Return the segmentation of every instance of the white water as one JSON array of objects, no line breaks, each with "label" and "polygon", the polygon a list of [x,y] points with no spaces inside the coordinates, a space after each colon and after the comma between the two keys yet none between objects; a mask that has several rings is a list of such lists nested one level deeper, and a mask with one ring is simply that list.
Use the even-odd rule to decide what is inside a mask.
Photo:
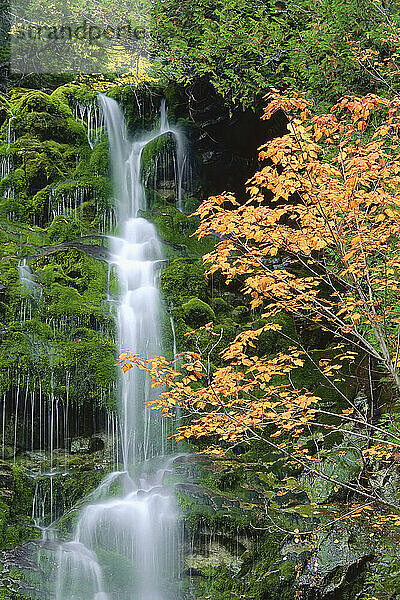
[{"label": "white water", "polygon": [[[120,432],[123,471],[111,473],[91,497],[92,502],[83,511],[77,524],[73,541],[60,544],[56,588],[56,600],[173,600],[176,596],[173,583],[176,567],[176,513],[174,497],[163,485],[164,475],[170,471],[173,459],[163,460],[164,465],[151,476],[138,466],[164,454],[164,438],[160,415],[144,406],[153,393],[147,376],[134,367],[121,380]],[[108,134],[113,173],[115,196],[119,218],[120,237],[113,237],[111,243],[112,263],[118,271],[121,287],[121,298],[118,311],[118,326],[119,346],[145,357],[153,357],[160,353],[160,305],[157,281],[157,273],[162,257],[162,250],[154,226],[139,215],[139,211],[146,208],[145,195],[141,179],[141,158],[144,147],[152,140],[171,131],[163,104],[158,130],[137,141],[129,141],[123,115],[117,103],[101,94],[100,103]]]},{"label": "white water", "polygon": [[38,296],[41,296],[41,289],[39,285],[36,281],[33,271],[27,263],[25,258],[22,259],[17,268],[19,276],[19,280],[22,286],[28,291]]},{"label": "white water", "polygon": [[[127,349],[146,358],[158,356],[161,350],[159,329],[160,301],[157,280],[157,272],[162,260],[162,250],[154,225],[139,216],[139,211],[146,208],[145,194],[141,179],[141,159],[143,150],[148,143],[168,131],[166,117],[162,115],[160,129],[141,140],[129,142],[123,115],[117,103],[113,100],[101,95],[100,100],[104,115],[108,133],[121,235],[111,239],[111,263],[118,269],[121,292],[121,298],[118,313],[118,330],[119,348]],[[146,460],[160,453],[160,419],[157,414],[144,407],[154,393],[148,383],[148,376],[135,368],[121,378],[121,397],[122,425],[121,438],[123,464],[125,469],[141,460]]]},{"label": "white water", "polygon": [[162,479],[165,471],[161,470],[154,478],[135,482],[126,472],[112,473],[102,485],[95,496],[107,495],[112,484],[118,483],[123,489],[122,496],[103,499],[87,506],[83,511],[78,523],[73,541],[60,545],[56,595],[56,599],[81,600],[172,600],[174,594],[169,580],[174,574],[176,538],[176,515],[174,498],[162,487]]},{"label": "white water", "polygon": [[34,289],[35,285],[34,277],[31,268],[27,265],[25,257],[19,264],[17,268],[18,268],[19,278],[21,284],[25,287],[30,290]]}]

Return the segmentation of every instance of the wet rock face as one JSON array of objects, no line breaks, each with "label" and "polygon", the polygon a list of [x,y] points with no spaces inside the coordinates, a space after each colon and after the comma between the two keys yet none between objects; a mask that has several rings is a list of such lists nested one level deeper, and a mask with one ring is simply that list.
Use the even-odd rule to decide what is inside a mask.
[{"label": "wet rock face", "polygon": [[11,466],[4,463],[0,463],[0,498],[6,501],[11,499],[14,493],[15,489],[15,485],[13,472]]},{"label": "wet rock face", "polygon": [[40,583],[41,579],[41,572],[36,559],[36,552],[37,548],[32,543],[28,543],[10,550],[6,550],[1,553],[2,569],[0,576],[0,598],[15,598],[27,600],[36,599],[41,597]]},{"label": "wet rock face", "polygon": [[[192,463],[197,463],[197,470],[194,476],[186,478],[188,483],[178,485],[177,491],[185,529],[185,558],[183,578],[192,591],[186,597],[191,600],[206,597],[212,600],[227,600],[233,597],[254,598],[261,600],[359,600],[368,593],[371,577],[378,577],[382,541],[365,523],[338,521],[323,530],[309,520],[314,517],[285,511],[284,505],[274,513],[272,519],[265,519],[265,486],[260,488],[255,480],[243,479],[243,463],[228,460],[214,462],[203,457],[192,457]],[[381,589],[396,590],[396,571],[394,568],[391,581]],[[387,574],[389,564],[395,565],[396,557],[386,556],[383,571]],[[295,533],[296,528],[316,531],[312,535],[300,536]],[[382,598],[398,597],[385,592]]]},{"label": "wet rock face", "polygon": [[362,589],[366,566],[377,557],[373,542],[361,527],[351,528],[340,525],[315,534],[312,542],[308,541],[301,542],[292,540],[287,542],[282,546],[280,551],[284,559],[296,562],[299,566],[298,576],[294,583],[300,599],[310,600],[331,600],[344,597],[353,597],[342,594],[356,594],[356,590]]},{"label": "wet rock face", "polygon": [[217,539],[210,539],[210,533],[204,534],[202,541],[199,536],[196,541],[197,551],[187,556],[185,562],[188,571],[193,576],[197,573],[200,577],[203,571],[209,567],[214,568],[224,567],[228,569],[234,573],[238,573],[242,567],[243,561],[238,548],[237,554],[228,548],[232,545],[230,540],[219,539],[215,536]]},{"label": "wet rock face", "polygon": [[268,535],[261,543],[262,534],[258,535],[251,526],[252,521],[256,519],[257,510],[262,510],[262,499],[253,492],[251,503],[233,495],[220,493],[194,483],[178,484],[178,497],[181,508],[185,531],[183,586],[183,598],[190,600],[199,598],[222,599],[227,600],[232,597],[265,598],[269,600],[288,600],[294,597],[288,586],[288,581],[293,574],[291,561],[286,561],[279,555],[280,537]]}]

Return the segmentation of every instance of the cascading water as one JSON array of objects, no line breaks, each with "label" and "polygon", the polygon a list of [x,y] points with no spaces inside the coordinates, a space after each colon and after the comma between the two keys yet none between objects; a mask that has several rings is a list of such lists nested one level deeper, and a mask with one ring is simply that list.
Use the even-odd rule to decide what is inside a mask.
[{"label": "cascading water", "polygon": [[[145,209],[145,197],[141,179],[141,158],[143,150],[149,141],[162,134],[162,129],[154,135],[133,143],[129,142],[123,116],[118,104],[113,100],[104,96],[99,96],[104,115],[108,132],[121,234],[120,238],[114,237],[111,244],[112,262],[116,267],[119,274],[122,296],[118,313],[119,348],[128,348],[145,357],[154,357],[160,353],[159,332],[159,294],[156,279],[157,267],[162,259],[161,247],[154,226],[143,218],[138,217],[139,211]],[[136,463],[138,459],[146,459],[159,453],[158,443],[160,437],[154,429],[159,418],[148,409],[143,410],[144,403],[150,400],[151,388],[146,383],[146,376],[137,369],[133,369],[121,381],[122,413],[122,453],[124,468]]]},{"label": "cascading water", "polygon": [[[56,593],[56,600],[171,600],[177,596],[174,587],[176,563],[176,513],[174,497],[163,485],[164,475],[171,470],[173,459],[162,459],[163,465],[152,475],[140,472],[139,464],[164,455],[164,437],[159,414],[144,407],[153,392],[147,379],[139,369],[132,369],[121,380],[121,442],[123,471],[110,474],[92,498],[95,502],[85,507],[76,526],[74,540],[60,545]],[[154,226],[139,215],[139,211],[146,208],[144,189],[141,180],[141,159],[143,150],[149,142],[163,135],[173,133],[168,123],[164,103],[161,112],[160,127],[157,131],[134,143],[129,141],[122,112],[114,100],[101,95],[99,100],[108,133],[116,202],[119,216],[120,237],[111,238],[112,263],[118,271],[121,285],[121,298],[118,312],[119,346],[145,357],[157,356],[160,352],[159,317],[160,313],[157,274],[162,258],[162,250]]]},{"label": "cascading water", "polygon": [[27,264],[25,258],[19,263],[18,267],[19,278],[21,285],[25,287],[28,290],[32,291],[38,287],[35,281],[33,273],[31,269]]}]

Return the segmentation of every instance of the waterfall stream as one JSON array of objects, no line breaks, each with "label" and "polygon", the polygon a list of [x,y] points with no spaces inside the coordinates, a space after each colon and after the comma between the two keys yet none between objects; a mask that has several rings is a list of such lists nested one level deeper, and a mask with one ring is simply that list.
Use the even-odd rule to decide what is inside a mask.
[{"label": "waterfall stream", "polygon": [[[164,459],[165,447],[162,420],[158,413],[144,407],[154,393],[144,373],[135,368],[121,378],[120,389],[120,435],[123,469],[109,475],[90,499],[91,503],[84,508],[76,525],[73,541],[60,543],[56,587],[56,600],[171,600],[176,597],[174,579],[176,574],[177,534],[175,498],[164,484],[164,477],[172,468],[173,458]],[[159,129],[136,141],[130,142],[122,112],[115,100],[100,94],[99,101],[109,140],[115,198],[119,222],[118,235],[111,238],[111,263],[119,274],[121,293],[118,311],[119,346],[148,358],[161,353],[160,334],[160,302],[157,281],[158,270],[162,262],[162,249],[154,226],[139,215],[139,211],[146,208],[145,192],[141,180],[141,159],[143,150],[149,142],[163,135],[177,135],[177,160],[183,160],[182,142],[177,133],[169,126],[165,106],[162,102]],[[158,465],[151,472],[150,463]]]}]

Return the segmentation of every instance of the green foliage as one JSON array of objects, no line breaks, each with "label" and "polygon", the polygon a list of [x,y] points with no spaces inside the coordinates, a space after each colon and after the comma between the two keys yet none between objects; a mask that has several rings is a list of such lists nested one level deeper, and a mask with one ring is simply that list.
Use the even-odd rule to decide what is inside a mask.
[{"label": "green foliage", "polygon": [[252,103],[264,85],[265,68],[264,63],[265,59],[263,37],[266,33],[267,8],[254,0],[233,1],[203,0],[184,5],[173,0],[165,2],[155,2],[152,26],[157,50],[161,52],[167,63],[168,74],[183,83],[190,83],[194,77],[199,78],[204,76],[210,79],[215,88],[232,102]]},{"label": "green foliage", "polygon": [[176,0],[155,0],[152,21],[152,29],[156,52],[164,59],[164,72],[169,77],[187,85],[204,77],[230,103],[255,108],[269,86],[282,87],[289,86],[308,91],[321,106],[326,106],[345,93],[365,93],[369,91],[387,91],[388,86],[396,87],[397,79],[386,82],[384,73],[375,64],[355,59],[354,52],[361,54],[367,47],[376,50],[378,59],[389,61],[397,48],[386,41],[391,29],[389,23],[400,24],[399,6],[395,2],[376,3],[371,0],[350,0],[346,2],[339,0],[307,0],[280,2],[270,0],[260,3],[255,0],[197,0],[184,4]]}]

